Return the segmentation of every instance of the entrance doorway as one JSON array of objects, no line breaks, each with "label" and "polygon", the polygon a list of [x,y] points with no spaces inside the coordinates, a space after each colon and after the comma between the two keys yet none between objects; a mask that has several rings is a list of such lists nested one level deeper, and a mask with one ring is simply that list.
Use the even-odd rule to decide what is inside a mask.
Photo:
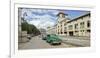
[{"label": "entrance doorway", "polygon": [[69,35],[72,36],[73,36],[73,32],[69,32]]}]

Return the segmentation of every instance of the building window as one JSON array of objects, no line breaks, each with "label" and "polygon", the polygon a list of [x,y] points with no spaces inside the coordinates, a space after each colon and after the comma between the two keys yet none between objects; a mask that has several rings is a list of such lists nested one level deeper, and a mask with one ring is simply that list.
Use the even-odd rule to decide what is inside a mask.
[{"label": "building window", "polygon": [[78,29],[78,24],[75,24],[75,29]]},{"label": "building window", "polygon": [[67,32],[64,32],[64,34],[67,34]]},{"label": "building window", "polygon": [[87,27],[90,27],[90,21],[87,21]]},{"label": "building window", "polygon": [[67,27],[64,27],[64,31],[67,31]]},{"label": "building window", "polygon": [[90,30],[88,30],[86,31],[90,33]]},{"label": "building window", "polygon": [[80,24],[80,28],[84,28],[84,22],[81,22]]},{"label": "building window", "polygon": [[62,28],[62,25],[61,26]]},{"label": "building window", "polygon": [[72,30],[73,26],[71,25],[69,25],[68,28],[70,30]]},{"label": "building window", "polygon": [[59,26],[58,27],[59,29]]},{"label": "building window", "polygon": [[79,31],[82,32],[84,32],[84,30]]},{"label": "building window", "polygon": [[65,27],[65,30],[67,30],[67,27]]}]

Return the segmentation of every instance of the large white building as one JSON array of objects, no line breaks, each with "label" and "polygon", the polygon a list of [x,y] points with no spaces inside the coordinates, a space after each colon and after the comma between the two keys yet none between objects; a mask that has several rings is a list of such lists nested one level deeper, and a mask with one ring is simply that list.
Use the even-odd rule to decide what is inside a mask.
[{"label": "large white building", "polygon": [[66,35],[66,31],[64,25],[65,27],[66,22],[70,21],[68,17],[68,14],[64,14],[63,12],[59,12],[58,16],[57,14],[58,18],[57,21],[58,19],[57,24],[57,34],[62,35]]},{"label": "large white building", "polygon": [[90,36],[90,31],[91,33],[90,26],[90,13],[87,13],[76,18],[72,19],[70,19],[68,18],[68,14],[64,14],[63,12],[59,12],[57,15],[58,17],[57,22],[55,26],[48,29],[48,33],[52,33],[60,35],[69,36]]},{"label": "large white building", "polygon": [[78,17],[71,20],[68,18],[68,14],[66,18],[66,16],[67,15],[62,12],[61,11],[58,15],[58,19],[57,28],[57,34],[60,35],[74,36],[90,36],[90,30],[91,32],[90,27],[90,13],[87,13]]}]

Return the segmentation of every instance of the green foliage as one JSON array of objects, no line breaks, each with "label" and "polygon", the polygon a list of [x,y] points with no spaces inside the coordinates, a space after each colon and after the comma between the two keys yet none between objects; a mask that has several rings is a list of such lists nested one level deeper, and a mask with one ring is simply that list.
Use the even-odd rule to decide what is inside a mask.
[{"label": "green foliage", "polygon": [[28,25],[29,24],[25,22],[21,24],[22,30],[23,31],[27,31]]},{"label": "green foliage", "polygon": [[26,23],[28,22],[23,22],[21,26],[22,27],[22,31],[27,31],[28,35],[29,34],[39,35],[40,33],[40,32],[34,25],[30,24]]}]

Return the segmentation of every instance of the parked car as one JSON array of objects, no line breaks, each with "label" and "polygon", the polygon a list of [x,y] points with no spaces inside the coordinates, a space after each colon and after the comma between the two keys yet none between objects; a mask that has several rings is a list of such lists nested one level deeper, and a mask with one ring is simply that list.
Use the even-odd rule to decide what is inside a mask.
[{"label": "parked car", "polygon": [[47,34],[47,38],[46,41],[52,45],[57,44],[61,45],[59,44],[61,44],[61,40],[57,35],[53,34],[49,34],[48,36]]},{"label": "parked car", "polygon": [[42,40],[46,40],[47,36],[48,35],[43,34],[42,36]]}]

